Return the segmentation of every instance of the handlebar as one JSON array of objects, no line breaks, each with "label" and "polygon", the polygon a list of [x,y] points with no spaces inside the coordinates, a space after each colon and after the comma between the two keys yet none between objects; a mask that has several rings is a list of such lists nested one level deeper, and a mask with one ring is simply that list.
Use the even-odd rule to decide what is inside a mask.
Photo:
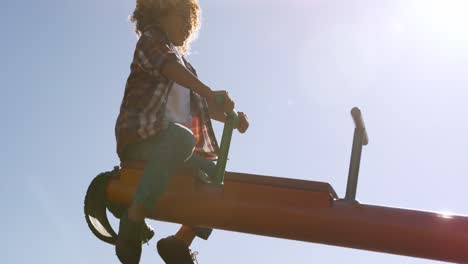
[{"label": "handlebar", "polygon": [[360,109],[358,107],[354,107],[351,111],[351,114],[356,127],[356,129],[363,131],[363,138],[362,145],[367,145],[369,141],[367,133],[365,126]]},{"label": "handlebar", "polygon": [[[226,119],[223,131],[218,159],[216,166],[216,173],[215,178],[217,184],[224,184],[224,178],[225,170],[227,163],[229,150],[233,132],[233,130],[238,126],[239,118],[237,113],[234,109],[233,111],[226,113]],[[222,105],[225,103],[225,98],[221,95],[215,97],[215,103]]]},{"label": "handlebar", "polygon": [[[227,118],[231,115],[235,122],[235,125],[237,125],[238,119],[238,115],[236,111],[234,110],[230,112],[226,112]],[[222,105],[225,103],[225,97],[221,95],[217,95],[215,98],[215,103],[221,106]]]}]

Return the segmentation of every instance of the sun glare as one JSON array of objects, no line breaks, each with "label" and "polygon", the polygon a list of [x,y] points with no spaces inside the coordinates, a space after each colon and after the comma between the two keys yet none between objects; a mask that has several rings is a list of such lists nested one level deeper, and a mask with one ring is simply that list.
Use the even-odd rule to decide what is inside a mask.
[{"label": "sun glare", "polygon": [[463,34],[468,38],[468,0],[416,0],[414,8],[415,14],[414,18],[421,19],[421,23],[427,24],[431,30],[448,33]]},{"label": "sun glare", "polygon": [[448,211],[442,211],[441,213],[440,211],[438,216],[445,219],[452,219],[453,217],[453,213]]}]

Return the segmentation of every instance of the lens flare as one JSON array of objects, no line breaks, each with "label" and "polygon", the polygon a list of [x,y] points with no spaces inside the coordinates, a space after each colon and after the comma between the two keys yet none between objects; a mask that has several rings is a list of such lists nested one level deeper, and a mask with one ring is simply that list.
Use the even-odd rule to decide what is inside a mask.
[{"label": "lens flare", "polygon": [[431,30],[441,32],[449,33],[464,34],[468,37],[468,16],[466,15],[468,12],[468,1],[464,0],[414,0],[414,14],[416,19],[420,20],[420,22],[429,26]]},{"label": "lens flare", "polygon": [[438,216],[445,219],[452,219],[453,217],[453,213],[452,213],[448,211],[442,211],[441,213],[440,211]]}]

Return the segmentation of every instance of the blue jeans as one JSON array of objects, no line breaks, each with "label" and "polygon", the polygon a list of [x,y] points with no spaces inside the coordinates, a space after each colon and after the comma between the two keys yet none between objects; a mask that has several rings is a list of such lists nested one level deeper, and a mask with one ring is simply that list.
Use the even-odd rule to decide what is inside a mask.
[{"label": "blue jeans", "polygon": [[[140,205],[147,210],[153,210],[159,199],[167,187],[171,177],[176,170],[182,166],[200,169],[210,176],[215,174],[215,163],[205,159],[193,151],[195,146],[195,139],[193,134],[188,128],[176,123],[169,123],[167,127],[159,135],[128,146],[125,150],[123,155],[125,160],[146,160],[147,162],[135,194],[134,202]],[[213,229],[195,227],[192,227],[199,238],[207,239],[210,235]]]}]

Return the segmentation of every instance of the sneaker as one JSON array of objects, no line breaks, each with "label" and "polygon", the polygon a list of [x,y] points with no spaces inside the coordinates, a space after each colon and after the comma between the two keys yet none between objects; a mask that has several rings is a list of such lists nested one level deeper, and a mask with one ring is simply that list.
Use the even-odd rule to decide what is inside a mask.
[{"label": "sneaker", "polygon": [[199,251],[192,251],[190,248],[190,256],[192,257],[192,261],[196,264],[198,264],[197,258],[198,252]]},{"label": "sneaker", "polygon": [[144,222],[137,223],[129,220],[127,214],[124,214],[120,221],[119,227],[119,231],[115,249],[118,258],[122,264],[138,264],[140,260],[141,256],[142,248],[142,233],[144,226]]},{"label": "sneaker", "polygon": [[220,185],[222,186],[222,184],[216,179],[214,175],[209,175],[203,171],[201,170],[199,170],[196,176],[197,179],[202,182],[206,184],[209,184],[217,186]]},{"label": "sneaker", "polygon": [[199,264],[198,263],[196,256],[198,255],[198,251],[193,251],[190,249],[189,249],[192,260],[195,264]]},{"label": "sneaker", "polygon": [[204,183],[208,184],[212,184],[214,181],[209,175],[201,170],[199,170],[198,169],[197,178]]},{"label": "sneaker", "polygon": [[150,240],[154,237],[155,233],[154,229],[147,223],[145,222],[143,226],[142,231],[141,239],[143,244],[146,243],[148,244]]},{"label": "sneaker", "polygon": [[[110,203],[106,204],[108,210],[118,219],[120,219],[125,215],[128,213],[128,208],[116,204]],[[142,230],[142,234],[141,239],[142,237],[142,243],[149,243],[150,240],[154,237],[155,233],[154,229],[145,220],[145,223]]]},{"label": "sneaker", "polygon": [[185,242],[178,238],[174,236],[169,236],[169,237],[159,240],[157,244],[157,249],[159,254],[166,264],[198,264],[197,259],[196,261],[196,256],[199,252],[192,252],[185,243]]}]

